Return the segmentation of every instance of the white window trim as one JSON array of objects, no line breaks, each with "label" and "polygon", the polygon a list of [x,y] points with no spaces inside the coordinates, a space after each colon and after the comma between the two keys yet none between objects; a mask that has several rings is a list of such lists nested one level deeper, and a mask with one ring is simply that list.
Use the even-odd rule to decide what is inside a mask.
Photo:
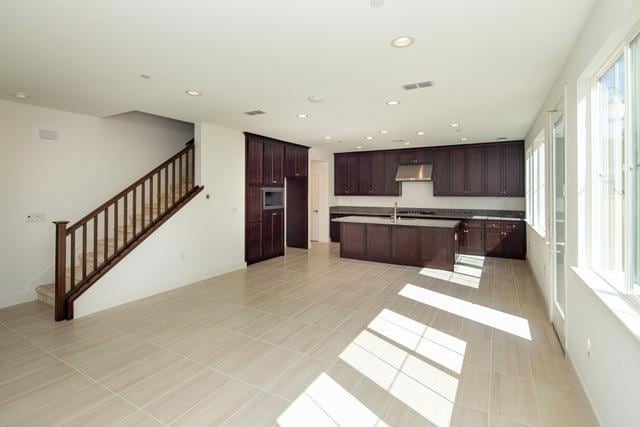
[{"label": "white window trim", "polygon": [[[543,128],[534,139],[529,146],[526,152],[525,158],[527,174],[526,177],[527,184],[526,189],[526,222],[540,237],[546,240],[547,214],[548,181],[546,172],[548,164],[547,139],[548,129]],[[536,153],[536,148],[541,145],[544,146],[544,155],[542,168],[534,161]],[[541,176],[545,183],[536,189],[536,183],[540,180],[540,176],[536,182],[536,173]],[[538,217],[537,213],[541,214],[542,218]],[[543,205],[542,208],[539,206],[541,201]],[[537,194],[542,191],[542,195]],[[543,211],[539,212],[540,208]]]},{"label": "white window trim", "polygon": [[588,173],[587,199],[586,224],[592,223],[590,212],[594,201],[593,188],[594,164],[593,165],[594,149],[600,150],[595,145],[600,143],[599,132],[599,109],[598,85],[600,78],[624,55],[625,89],[625,127],[624,131],[625,145],[625,162],[623,166],[624,176],[624,209],[625,215],[623,227],[624,236],[629,236],[625,241],[623,266],[624,264],[624,290],[609,281],[610,280],[597,269],[593,267],[593,227],[589,225],[586,235],[586,249],[585,253],[588,271],[592,274],[583,274],[583,278],[590,277],[589,287],[597,287],[604,283],[612,290],[626,301],[630,303],[634,310],[640,312],[640,295],[633,294],[632,273],[632,239],[629,234],[632,230],[631,205],[631,194],[633,173],[629,170],[628,163],[633,153],[633,144],[631,132],[632,127],[638,125],[632,122],[632,103],[630,98],[632,81],[631,76],[630,45],[640,34],[640,25],[638,25],[612,53],[593,76],[589,93],[590,123],[587,132],[589,136],[587,162],[586,169]]}]

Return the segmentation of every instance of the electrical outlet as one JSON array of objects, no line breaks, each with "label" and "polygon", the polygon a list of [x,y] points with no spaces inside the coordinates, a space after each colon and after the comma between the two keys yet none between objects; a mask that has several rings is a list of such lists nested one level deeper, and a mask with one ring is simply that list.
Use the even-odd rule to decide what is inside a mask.
[{"label": "electrical outlet", "polygon": [[592,357],[591,356],[591,350],[592,346],[590,338],[587,338],[586,343],[586,350],[588,358]]},{"label": "electrical outlet", "polygon": [[35,213],[33,214],[27,214],[26,217],[26,223],[41,223],[45,222],[47,216],[43,213]]}]

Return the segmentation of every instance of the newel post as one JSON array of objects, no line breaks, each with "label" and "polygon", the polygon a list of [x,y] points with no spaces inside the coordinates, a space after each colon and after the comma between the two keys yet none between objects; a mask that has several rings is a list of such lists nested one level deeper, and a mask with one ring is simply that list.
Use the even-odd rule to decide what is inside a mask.
[{"label": "newel post", "polygon": [[66,226],[69,221],[54,221],[56,228],[55,255],[55,320],[57,321],[66,320],[66,303],[65,301],[66,287]]}]

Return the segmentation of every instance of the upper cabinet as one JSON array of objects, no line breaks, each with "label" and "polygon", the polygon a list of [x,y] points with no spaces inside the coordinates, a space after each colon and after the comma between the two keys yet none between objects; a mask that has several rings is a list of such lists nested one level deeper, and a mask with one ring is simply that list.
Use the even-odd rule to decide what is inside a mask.
[{"label": "upper cabinet", "polygon": [[399,159],[397,153],[384,151],[376,152],[334,154],[334,195],[343,195],[397,196],[401,194],[399,184],[395,180]]},{"label": "upper cabinet", "polygon": [[246,165],[247,163],[246,179],[248,185],[262,185],[263,181],[263,143],[261,139],[251,137],[253,138],[247,138],[246,143]]},{"label": "upper cabinet", "polygon": [[284,185],[284,146],[282,143],[270,141],[265,141],[263,147],[263,185],[268,186],[280,186]]},{"label": "upper cabinet", "polygon": [[287,145],[285,148],[284,175],[287,177],[306,177],[308,174],[308,150],[305,148],[292,145]]},{"label": "upper cabinet", "polygon": [[400,150],[343,153],[335,154],[335,195],[348,195],[397,196],[401,195],[401,184],[394,179],[399,165],[422,164],[433,164],[432,180],[434,196],[479,196],[524,197],[524,143],[519,141],[493,144],[481,144]]}]

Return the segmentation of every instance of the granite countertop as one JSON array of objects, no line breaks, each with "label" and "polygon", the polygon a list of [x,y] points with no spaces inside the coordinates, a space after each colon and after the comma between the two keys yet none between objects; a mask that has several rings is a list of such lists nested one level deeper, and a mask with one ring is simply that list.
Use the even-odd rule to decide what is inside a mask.
[{"label": "granite countertop", "polygon": [[[398,207],[398,215],[407,218],[432,219],[469,219],[491,221],[524,221],[524,211],[518,211],[479,210],[462,209],[418,208],[433,212],[427,215],[412,215],[404,212],[415,208],[403,207]],[[333,206],[329,208],[331,214],[360,215],[370,215],[391,216],[393,213],[393,207],[374,207],[352,206]]]},{"label": "granite countertop", "polygon": [[337,222],[354,223],[377,224],[399,226],[431,227],[436,228],[458,228],[460,221],[456,220],[427,219],[417,218],[405,218],[399,219],[395,224],[390,218],[373,216],[345,216],[347,217],[336,218],[331,221]]}]

